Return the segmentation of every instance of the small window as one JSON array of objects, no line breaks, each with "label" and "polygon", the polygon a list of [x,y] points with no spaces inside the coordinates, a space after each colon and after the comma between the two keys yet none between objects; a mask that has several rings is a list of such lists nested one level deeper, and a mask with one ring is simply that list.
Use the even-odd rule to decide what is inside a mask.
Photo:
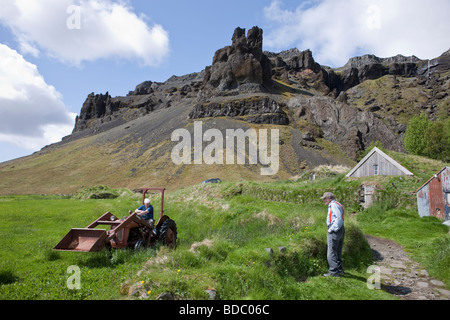
[{"label": "small window", "polygon": [[373,168],[374,175],[379,175],[379,170],[378,165],[374,165]]}]

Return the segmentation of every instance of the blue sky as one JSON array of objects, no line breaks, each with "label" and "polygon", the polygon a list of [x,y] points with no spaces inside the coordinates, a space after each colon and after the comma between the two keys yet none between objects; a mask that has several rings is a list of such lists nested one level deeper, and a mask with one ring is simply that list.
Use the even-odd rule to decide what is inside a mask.
[{"label": "blue sky", "polygon": [[210,64],[216,50],[230,44],[235,27],[249,28],[259,25],[264,31],[264,50],[277,52],[296,47],[300,50],[311,49],[316,62],[335,67],[343,66],[350,57],[370,53],[383,57],[399,54],[417,56],[423,59],[435,58],[450,48],[450,23],[447,16],[450,11],[450,0],[415,1],[407,0],[325,0],[303,1],[279,0],[233,0],[223,1],[201,0],[168,0],[162,1],[130,0],[0,0],[0,118],[0,162],[30,154],[51,143],[59,141],[73,129],[74,120],[88,94],[109,92],[112,96],[125,95],[138,84],[146,80],[163,82],[171,76],[201,71]]}]

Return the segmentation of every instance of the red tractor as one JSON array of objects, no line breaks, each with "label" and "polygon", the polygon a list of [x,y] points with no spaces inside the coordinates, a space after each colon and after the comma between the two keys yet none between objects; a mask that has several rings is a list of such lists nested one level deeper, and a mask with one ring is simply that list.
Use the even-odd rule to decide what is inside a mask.
[{"label": "red tractor", "polygon": [[[147,188],[142,190],[143,198],[142,203],[149,191],[159,191],[161,194],[161,204],[160,217],[156,225],[153,220],[145,220],[135,213],[129,212],[129,216],[119,219],[108,211],[85,228],[73,228],[69,232],[54,248],[54,250],[61,251],[95,252],[100,251],[104,248],[132,248],[137,249],[143,247],[152,246],[156,241],[160,240],[164,244],[172,248],[176,247],[177,233],[177,227],[174,221],[167,216],[163,214],[164,194],[165,188]],[[110,230],[102,229],[94,229],[100,225],[110,225]]]}]

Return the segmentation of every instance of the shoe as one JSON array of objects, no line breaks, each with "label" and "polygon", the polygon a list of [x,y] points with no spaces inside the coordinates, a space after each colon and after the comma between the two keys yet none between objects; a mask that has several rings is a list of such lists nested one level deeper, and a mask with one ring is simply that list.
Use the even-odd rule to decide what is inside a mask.
[{"label": "shoe", "polygon": [[339,273],[335,274],[329,273],[323,274],[324,277],[340,277],[340,274]]}]

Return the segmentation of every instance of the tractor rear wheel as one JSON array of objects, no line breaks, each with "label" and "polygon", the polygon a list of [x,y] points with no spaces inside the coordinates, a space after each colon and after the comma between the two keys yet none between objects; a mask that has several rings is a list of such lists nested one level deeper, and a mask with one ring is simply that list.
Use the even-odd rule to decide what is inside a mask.
[{"label": "tractor rear wheel", "polygon": [[174,248],[176,246],[177,234],[177,229],[176,224],[173,220],[169,219],[166,219],[161,226],[159,235],[159,239],[166,245],[170,248]]}]

